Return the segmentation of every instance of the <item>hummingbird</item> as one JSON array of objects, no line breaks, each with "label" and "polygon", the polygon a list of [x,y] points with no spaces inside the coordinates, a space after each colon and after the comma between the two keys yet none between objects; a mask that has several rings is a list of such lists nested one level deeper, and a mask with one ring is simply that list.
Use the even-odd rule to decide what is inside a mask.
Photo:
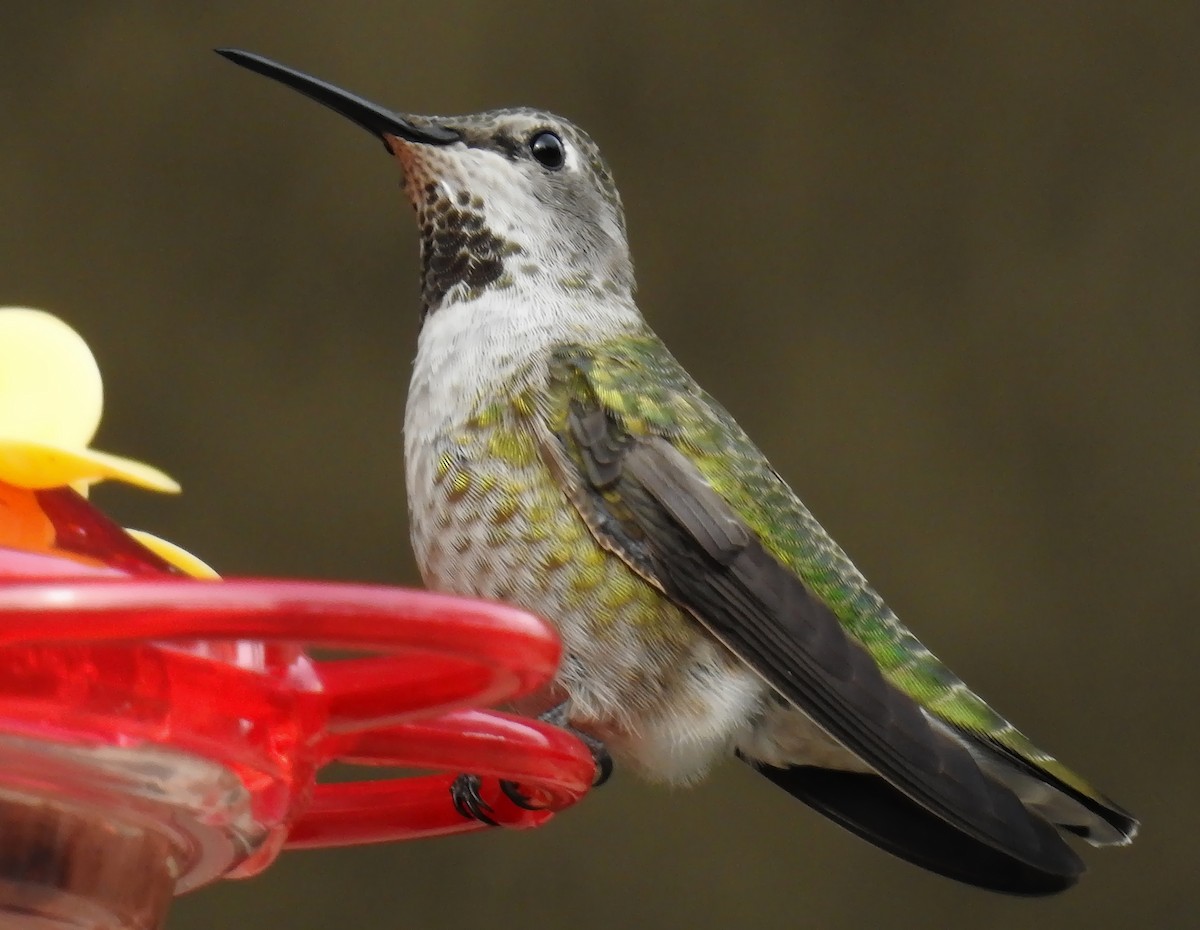
[{"label": "hummingbird", "polygon": [[[653,780],[684,784],[698,779],[719,759],[734,754],[799,800],[878,847],[935,873],[989,890],[1043,896],[1073,886],[1085,869],[1065,833],[1098,845],[1125,845],[1138,830],[1135,818],[1026,737],[949,670],[897,618],[728,412],[700,388],[646,323],[635,301],[635,280],[621,199],[609,168],[591,138],[566,119],[535,109],[503,109],[456,117],[428,117],[389,110],[314,77],[244,50],[218,49],[230,61],[293,88],[369,131],[398,162],[420,231],[421,325],[404,420],[406,478],[413,550],[428,588],[506,602],[539,614],[555,627],[565,648],[561,669],[540,704],[544,715],[586,736],[601,764],[607,756]],[[465,815],[488,819],[467,781],[455,798]]]}]

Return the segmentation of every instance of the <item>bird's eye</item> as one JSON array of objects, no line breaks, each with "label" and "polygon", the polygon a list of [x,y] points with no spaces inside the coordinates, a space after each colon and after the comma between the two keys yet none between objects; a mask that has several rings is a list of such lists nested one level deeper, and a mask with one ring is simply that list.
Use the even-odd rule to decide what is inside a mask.
[{"label": "bird's eye", "polygon": [[565,164],[566,152],[564,143],[558,135],[550,131],[540,131],[532,136],[529,142],[529,149],[534,158],[543,166],[548,169],[555,170],[559,169]]}]

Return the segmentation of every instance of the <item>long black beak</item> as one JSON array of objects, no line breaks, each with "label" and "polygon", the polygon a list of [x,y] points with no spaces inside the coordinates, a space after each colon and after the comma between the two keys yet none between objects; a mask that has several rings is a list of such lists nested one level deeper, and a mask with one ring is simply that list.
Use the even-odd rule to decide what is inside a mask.
[{"label": "long black beak", "polygon": [[408,117],[385,109],[328,83],[258,55],[237,49],[221,48],[216,52],[238,65],[278,81],[342,115],[387,143],[385,136],[392,135],[409,142],[443,145],[459,141],[462,137],[457,131],[431,122],[421,126],[415,125]]}]

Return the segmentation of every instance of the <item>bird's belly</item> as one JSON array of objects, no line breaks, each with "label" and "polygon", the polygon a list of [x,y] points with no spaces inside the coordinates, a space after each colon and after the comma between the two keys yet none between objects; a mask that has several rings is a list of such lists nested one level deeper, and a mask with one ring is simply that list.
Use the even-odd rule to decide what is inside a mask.
[{"label": "bird's belly", "polygon": [[539,457],[532,439],[519,432],[481,431],[467,428],[430,443],[409,443],[408,470],[412,540],[425,585],[434,590],[504,601],[539,614],[556,628],[564,642],[564,658],[555,686],[570,699],[571,721],[605,740],[618,759],[658,779],[678,781],[698,776],[761,711],[766,690],[759,678],[701,630],[697,623],[611,553],[601,548]]}]

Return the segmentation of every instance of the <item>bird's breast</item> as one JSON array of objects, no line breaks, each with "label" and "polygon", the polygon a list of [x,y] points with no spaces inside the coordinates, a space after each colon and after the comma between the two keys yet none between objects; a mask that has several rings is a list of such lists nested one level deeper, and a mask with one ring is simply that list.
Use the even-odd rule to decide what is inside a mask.
[{"label": "bird's breast", "polygon": [[564,642],[564,657],[556,683],[571,699],[573,721],[603,736],[617,755],[652,777],[677,781],[692,778],[728,747],[733,733],[757,712],[763,693],[762,683],[672,602],[610,552],[601,548],[541,457],[538,446],[538,410],[530,385],[510,386],[493,400],[476,405],[462,420],[428,430],[420,422],[406,437],[408,490],[413,548],[425,583],[434,590],[498,600],[530,610],[552,623]]},{"label": "bird's breast", "polygon": [[602,734],[617,755],[653,777],[683,781],[701,772],[760,708],[765,686],[675,604],[598,543],[542,457],[541,443],[557,441],[546,427],[546,360],[558,345],[597,336],[584,319],[535,305],[524,308],[523,326],[506,325],[497,314],[513,312],[511,305],[485,299],[439,309],[428,318],[421,334],[405,418],[406,474],[413,548],[424,582],[433,590],[498,600],[532,611],[553,624],[564,642],[564,658],[555,684],[570,697],[573,721]]},{"label": "bird's breast", "polygon": [[596,691],[613,690],[612,701],[598,693],[598,702],[620,704],[651,697],[639,692],[664,676],[656,657],[674,654],[698,634],[671,602],[598,544],[540,456],[535,418],[539,415],[529,391],[517,390],[474,409],[462,422],[427,432],[410,433],[406,442],[409,503],[413,548],[425,583],[433,589],[500,600],[540,613],[559,630],[572,662],[581,665],[581,674],[607,683]]}]

